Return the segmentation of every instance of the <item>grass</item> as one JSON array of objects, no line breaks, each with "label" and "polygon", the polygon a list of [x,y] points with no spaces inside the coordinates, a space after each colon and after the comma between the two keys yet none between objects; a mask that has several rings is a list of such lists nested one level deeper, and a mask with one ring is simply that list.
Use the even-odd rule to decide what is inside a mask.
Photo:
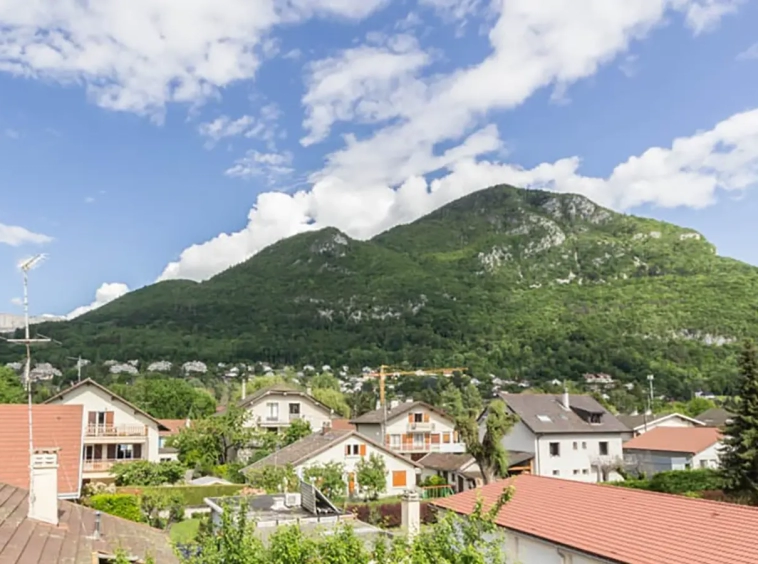
[{"label": "grass", "polygon": [[185,544],[193,542],[197,535],[201,520],[193,518],[176,523],[171,526],[169,534],[172,541],[177,544]]}]

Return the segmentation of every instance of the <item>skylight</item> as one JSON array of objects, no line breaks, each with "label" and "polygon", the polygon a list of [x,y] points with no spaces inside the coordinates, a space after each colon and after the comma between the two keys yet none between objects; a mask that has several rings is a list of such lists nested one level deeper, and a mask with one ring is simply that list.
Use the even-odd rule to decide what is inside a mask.
[{"label": "skylight", "polygon": [[549,416],[545,415],[537,415],[537,418],[542,422],[548,423],[552,421]]}]

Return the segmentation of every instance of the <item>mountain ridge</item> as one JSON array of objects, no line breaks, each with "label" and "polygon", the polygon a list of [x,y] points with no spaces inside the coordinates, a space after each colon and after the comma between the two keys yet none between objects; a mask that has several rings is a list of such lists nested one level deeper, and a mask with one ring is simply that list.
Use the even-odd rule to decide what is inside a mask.
[{"label": "mountain ridge", "polygon": [[449,363],[470,366],[473,370],[534,379],[576,378],[585,372],[608,372],[636,381],[655,372],[674,395],[697,385],[721,390],[732,378],[735,340],[756,334],[758,269],[717,255],[715,247],[696,231],[655,220],[620,214],[603,208],[583,196],[522,189],[500,185],[466,195],[411,223],[396,226],[366,241],[353,239],[334,227],[305,232],[278,242],[204,282],[166,281],[138,290],[77,319],[40,330],[67,344],[63,349],[93,358],[198,359],[214,362],[255,361],[363,366],[406,361],[415,367]]}]

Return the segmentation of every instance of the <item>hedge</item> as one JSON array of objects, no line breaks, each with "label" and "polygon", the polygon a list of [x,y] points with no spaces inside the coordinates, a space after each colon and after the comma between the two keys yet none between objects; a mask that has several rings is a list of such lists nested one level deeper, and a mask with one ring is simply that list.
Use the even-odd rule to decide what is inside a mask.
[{"label": "hedge", "polygon": [[[387,528],[395,528],[400,527],[402,523],[401,503],[397,502],[396,503],[372,504],[345,504],[345,510],[355,514],[359,520],[381,526]],[[420,512],[421,522],[424,524],[434,523],[436,519],[434,508],[430,506],[429,502],[422,501],[420,504]]]},{"label": "hedge", "polygon": [[650,479],[634,479],[615,483],[615,485],[629,488],[646,490],[672,494],[682,494],[693,492],[720,490],[722,486],[721,480],[717,471],[713,469],[696,469],[692,470],[679,470],[667,471],[656,474]]},{"label": "hedge", "polygon": [[190,507],[195,507],[204,505],[203,499],[216,497],[231,496],[238,494],[246,486],[241,484],[234,484],[232,485],[187,486],[125,487],[121,487],[117,488],[117,492],[124,494],[130,494],[139,496],[148,491],[168,491],[180,493],[183,497],[185,506]]},{"label": "hedge", "polygon": [[88,499],[87,505],[96,510],[137,522],[143,521],[139,498],[135,495],[126,493],[118,493],[114,494],[97,494]]}]

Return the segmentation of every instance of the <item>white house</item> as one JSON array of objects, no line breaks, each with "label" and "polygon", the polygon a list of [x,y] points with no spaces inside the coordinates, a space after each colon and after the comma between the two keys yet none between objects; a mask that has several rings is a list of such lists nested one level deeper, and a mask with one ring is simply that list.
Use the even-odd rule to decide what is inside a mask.
[{"label": "white house", "polygon": [[459,439],[454,420],[442,410],[423,402],[406,401],[401,403],[393,401],[386,409],[382,408],[368,412],[350,421],[360,434],[384,445],[390,450],[407,455],[416,460],[429,452],[460,453],[465,452],[465,446]]},{"label": "white house", "polygon": [[513,485],[512,497],[495,516],[495,523],[502,529],[505,552],[509,562],[525,564],[755,564],[758,560],[758,545],[755,541],[755,532],[758,528],[758,508],[612,486],[591,484],[523,474],[513,478],[430,502],[435,506],[464,515],[471,515],[480,498],[486,510],[493,506],[506,487]]},{"label": "white house", "polygon": [[674,413],[659,415],[644,413],[643,414],[617,415],[617,419],[627,426],[631,432],[624,438],[627,440],[656,428],[659,427],[699,427],[704,426],[704,423],[698,420],[679,413]]},{"label": "white house", "polygon": [[331,409],[317,400],[308,393],[286,384],[278,384],[257,391],[241,400],[239,405],[249,411],[248,425],[263,427],[278,431],[285,429],[295,420],[303,420],[308,422],[314,432],[322,429],[331,420],[333,413]]},{"label": "white house", "polygon": [[[429,453],[417,461],[423,468],[421,476],[422,480],[429,477],[438,476],[444,478],[452,489],[458,493],[481,486],[483,483],[481,471],[473,456],[467,453]],[[508,452],[509,475],[516,475],[522,473],[530,473],[532,469],[532,462],[534,455],[530,453]]]},{"label": "white house", "polygon": [[518,416],[518,421],[509,434],[504,437],[502,443],[507,450],[533,453],[533,474],[554,477],[587,482],[595,482],[621,479],[615,469],[623,465],[623,438],[630,430],[593,398],[585,395],[519,394],[501,393],[500,397],[511,412]]},{"label": "white house", "polygon": [[268,466],[284,466],[291,465],[302,479],[305,468],[335,462],[343,464],[347,494],[359,493],[361,487],[356,478],[357,464],[362,460],[374,454],[382,457],[386,466],[386,491],[381,495],[388,496],[399,495],[408,488],[415,486],[422,467],[411,460],[387,449],[380,444],[352,430],[333,430],[326,428],[321,431],[310,435],[248,466],[241,471],[245,474]]},{"label": "white house", "polygon": [[81,405],[84,411],[83,426],[84,437],[82,480],[106,480],[111,478],[110,470],[113,464],[139,460],[159,461],[160,431],[168,430],[159,421],[91,379],[86,379],[72,386],[47,400],[46,404]]},{"label": "white house", "polygon": [[704,468],[717,468],[719,464],[719,452],[722,447],[722,434],[718,428],[710,427],[659,427],[632,439],[624,444],[624,457],[627,468],[651,476],[662,471]]}]

